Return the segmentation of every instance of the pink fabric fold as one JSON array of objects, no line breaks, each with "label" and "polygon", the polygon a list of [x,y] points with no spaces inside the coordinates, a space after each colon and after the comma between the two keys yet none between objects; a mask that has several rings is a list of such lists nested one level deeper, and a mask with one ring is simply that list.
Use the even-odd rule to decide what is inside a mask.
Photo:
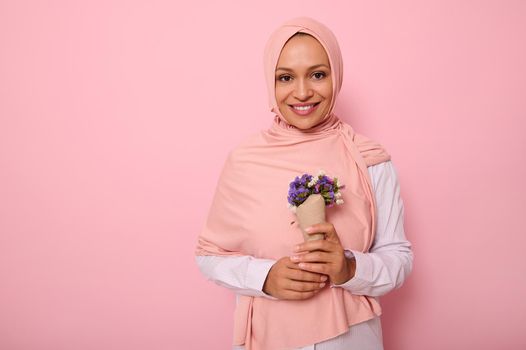
[{"label": "pink fabric fold", "polygon": [[[295,214],[288,209],[287,197],[289,183],[296,177],[305,173],[316,174],[321,168],[330,176],[336,176],[346,186],[342,193],[343,205],[327,208],[327,221],[334,225],[344,248],[368,252],[374,239],[376,215],[374,197],[367,167],[389,160],[390,156],[381,145],[354,131],[350,125],[340,120],[332,111],[340,88],[343,69],[340,51],[336,38],[328,28],[313,19],[302,17],[288,21],[272,34],[265,48],[265,72],[268,86],[270,109],[275,114],[270,128],[253,135],[246,139],[230,152],[221,173],[207,218],[198,240],[196,255],[230,256],[249,255],[259,258],[278,259],[292,254],[292,248],[303,240],[302,233],[296,222]],[[313,297],[300,301],[276,300],[259,297],[239,296],[235,312],[234,333],[234,345],[244,345],[248,349],[291,349],[322,341],[346,332],[351,325],[362,322],[381,314],[381,308],[375,298],[355,295],[341,288],[326,288]],[[333,79],[333,96],[330,111],[320,124],[308,130],[301,130],[287,123],[279,111],[274,94],[274,72],[279,55],[286,41],[299,30],[312,35],[323,45],[329,57]]]}]

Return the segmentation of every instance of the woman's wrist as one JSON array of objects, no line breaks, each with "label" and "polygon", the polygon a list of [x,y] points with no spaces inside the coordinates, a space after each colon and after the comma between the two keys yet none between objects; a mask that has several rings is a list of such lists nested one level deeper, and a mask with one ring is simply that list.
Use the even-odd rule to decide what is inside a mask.
[{"label": "woman's wrist", "polygon": [[347,272],[347,277],[342,281],[338,283],[334,283],[337,285],[341,285],[346,283],[354,277],[356,269],[356,260],[353,256],[352,258],[346,258]]},{"label": "woman's wrist", "polygon": [[347,263],[349,267],[350,276],[348,280],[346,282],[354,277],[356,270],[356,260],[354,256],[350,257],[352,258],[347,258]]},{"label": "woman's wrist", "polygon": [[341,285],[347,282],[354,277],[356,269],[356,260],[352,252],[348,250],[344,250],[345,260],[345,266],[343,274],[343,276],[340,281],[339,279],[331,282],[335,285]]},{"label": "woman's wrist", "polygon": [[348,269],[349,273],[349,277],[346,282],[354,277],[356,269],[356,260],[354,255],[353,252],[347,249],[345,251],[344,249],[344,254],[347,260]]}]

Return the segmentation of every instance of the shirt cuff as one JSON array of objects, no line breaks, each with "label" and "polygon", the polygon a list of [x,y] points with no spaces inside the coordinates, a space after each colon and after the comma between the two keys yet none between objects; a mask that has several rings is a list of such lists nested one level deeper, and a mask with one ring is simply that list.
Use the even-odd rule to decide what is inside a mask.
[{"label": "shirt cuff", "polygon": [[372,266],[369,258],[366,253],[363,253],[358,251],[350,250],[356,260],[356,268],[354,276],[346,282],[342,284],[332,284],[330,288],[336,287],[340,287],[351,291],[356,290],[360,290],[368,285],[368,280],[367,276],[371,276],[372,272]]},{"label": "shirt cuff", "polygon": [[263,291],[263,287],[268,274],[271,268],[276,262],[275,260],[267,259],[253,259],[249,264],[247,269],[246,280],[246,287],[255,291],[258,291],[259,296],[266,297],[272,299],[278,299],[264,292]]}]

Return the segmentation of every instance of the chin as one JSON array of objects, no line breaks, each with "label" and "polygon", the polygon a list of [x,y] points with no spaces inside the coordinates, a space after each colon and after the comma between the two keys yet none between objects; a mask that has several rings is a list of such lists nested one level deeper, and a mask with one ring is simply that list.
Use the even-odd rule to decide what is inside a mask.
[{"label": "chin", "polygon": [[318,124],[319,124],[319,122],[317,123],[309,123],[305,125],[304,125],[300,123],[298,124],[300,125],[295,125],[296,127],[300,129],[305,130],[309,129],[317,125]]},{"label": "chin", "polygon": [[319,118],[306,120],[298,120],[297,118],[291,119],[293,118],[288,118],[284,116],[288,123],[294,126],[299,129],[304,130],[310,129],[310,128],[314,127],[322,122],[323,118]]},{"label": "chin", "polygon": [[[284,118],[289,124],[294,126],[299,129],[306,130],[314,127],[321,123],[324,119],[323,117],[327,112],[324,107],[322,115],[320,115],[318,110],[318,115],[316,115],[305,117],[299,116],[288,110],[287,109],[287,113],[281,113]],[[287,108],[289,107],[284,107]]]}]

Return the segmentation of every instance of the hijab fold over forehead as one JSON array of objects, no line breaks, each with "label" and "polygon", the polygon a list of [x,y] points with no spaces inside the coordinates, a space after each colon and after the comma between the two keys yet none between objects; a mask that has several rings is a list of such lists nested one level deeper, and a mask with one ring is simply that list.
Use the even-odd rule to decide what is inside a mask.
[{"label": "hijab fold over forehead", "polygon": [[[342,66],[340,51],[335,38],[328,28],[310,18],[298,18],[287,22],[273,33],[265,49],[265,67],[271,107],[276,114],[270,128],[251,136],[230,152],[220,175],[206,222],[200,234],[196,251],[196,255],[233,256],[250,256],[257,259],[271,259],[276,261],[292,253],[292,247],[304,240],[295,215],[288,208],[287,197],[290,181],[304,173],[315,174],[322,169],[345,185],[342,197],[344,204],[326,209],[326,220],[334,225],[343,247],[355,251],[368,252],[374,239],[376,220],[374,194],[367,167],[390,159],[389,155],[381,145],[355,132],[350,125],[340,120],[332,111],[334,100],[341,86]],[[365,321],[381,314],[380,305],[374,297],[355,295],[339,287],[325,287],[314,297],[302,301],[281,300],[239,294],[236,305],[234,329],[234,345],[245,345],[246,350],[290,349],[320,342],[348,331],[349,326]],[[281,50],[287,40],[297,32],[304,32],[317,38],[327,51],[333,75],[333,99],[330,111],[319,124],[307,130],[301,130],[287,123],[279,113],[274,96],[274,71]],[[253,281],[261,277],[249,268],[246,278]],[[260,114],[268,116],[268,112]]]},{"label": "hijab fold over forehead", "polygon": [[343,66],[340,48],[336,38],[330,29],[313,19],[306,17],[299,17],[286,22],[272,33],[265,46],[263,59],[264,63],[264,72],[267,85],[270,110],[280,117],[285,122],[286,122],[279,110],[275,96],[275,73],[276,67],[281,51],[288,40],[295,34],[299,32],[305,33],[310,35],[317,39],[324,48],[328,56],[330,65],[333,85],[333,94],[328,113],[324,118],[326,119],[333,111],[336,99],[342,84]]}]

